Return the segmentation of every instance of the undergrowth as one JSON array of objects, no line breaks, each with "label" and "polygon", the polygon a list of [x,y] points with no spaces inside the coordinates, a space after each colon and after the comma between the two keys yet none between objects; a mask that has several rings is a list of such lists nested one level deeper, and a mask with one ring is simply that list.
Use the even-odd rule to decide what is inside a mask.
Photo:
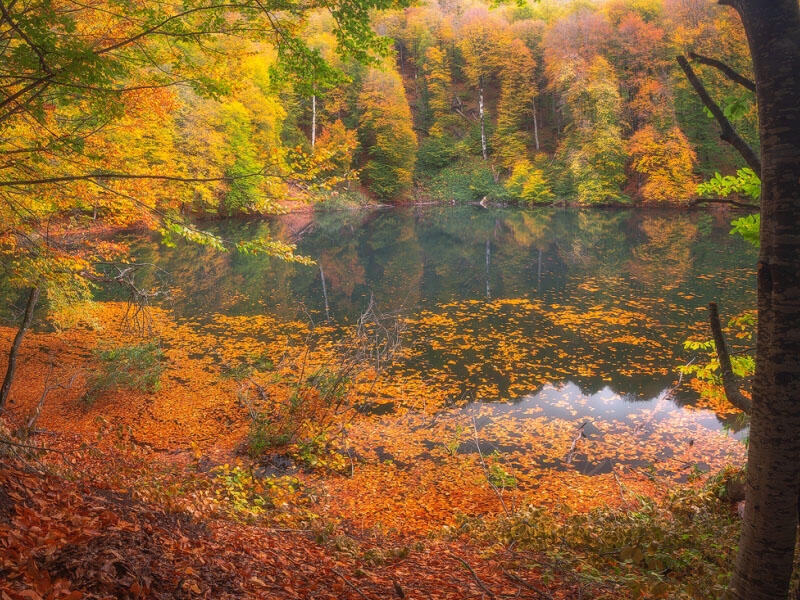
[{"label": "undergrowth", "polygon": [[157,342],[97,350],[96,355],[100,363],[100,368],[91,374],[88,379],[85,393],[82,398],[83,402],[88,405],[93,404],[100,396],[106,392],[122,389],[129,389],[151,393],[157,391],[160,386],[160,379],[165,367],[165,357]]},{"label": "undergrowth", "polygon": [[491,523],[462,519],[459,529],[486,541],[500,542],[507,546],[544,553],[549,560],[550,577],[557,577],[570,572],[587,584],[632,598],[717,598],[723,595],[732,572],[740,530],[740,521],[734,506],[725,498],[731,482],[742,476],[738,470],[726,469],[702,489],[682,488],[675,490],[663,501],[637,496],[634,508],[622,509],[600,508],[587,513],[559,516],[551,509],[532,506]]}]

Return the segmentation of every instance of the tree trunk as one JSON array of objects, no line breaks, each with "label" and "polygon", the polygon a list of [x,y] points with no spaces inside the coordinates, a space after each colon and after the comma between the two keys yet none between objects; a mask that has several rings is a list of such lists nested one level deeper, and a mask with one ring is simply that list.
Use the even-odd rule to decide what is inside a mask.
[{"label": "tree trunk", "polygon": [[481,79],[479,83],[479,115],[480,125],[481,141],[482,157],[485,162],[488,158],[488,151],[485,127],[485,115],[484,104],[483,83]]},{"label": "tree trunk", "polygon": [[761,246],[758,267],[758,335],[747,473],[747,499],[741,540],[729,597],[738,600],[777,600],[788,598],[797,531],[800,483],[800,324],[800,101],[800,7],[797,0],[723,0],[738,11],[744,24],[753,61],[757,92],[762,171]]},{"label": "tree trunk", "polygon": [[724,391],[727,399],[730,404],[748,414],[751,412],[751,405],[750,400],[743,396],[736,383],[736,379],[732,369],[731,361],[729,356],[720,321],[717,304],[714,301],[709,304],[709,320],[719,364]]},{"label": "tree trunk", "polygon": [[312,94],[312,115],[311,138],[311,149],[313,154],[315,148],[316,138],[317,111],[317,98],[316,94]]},{"label": "tree trunk", "polygon": [[538,153],[540,149],[540,144],[538,130],[538,126],[536,110],[536,106],[535,97],[531,99],[532,105],[533,123],[534,129],[534,133],[535,147]]},{"label": "tree trunk", "polygon": [[40,292],[40,288],[37,284],[30,291],[21,325],[15,337],[9,352],[7,369],[0,393],[0,411],[4,408],[7,402],[14,376],[18,354],[23,338],[31,323]]}]

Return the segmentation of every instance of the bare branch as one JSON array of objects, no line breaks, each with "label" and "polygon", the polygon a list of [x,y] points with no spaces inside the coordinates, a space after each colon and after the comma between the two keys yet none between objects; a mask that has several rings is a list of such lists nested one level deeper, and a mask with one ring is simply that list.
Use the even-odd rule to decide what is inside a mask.
[{"label": "bare branch", "polygon": [[721,139],[729,143],[738,151],[750,168],[757,173],[761,174],[761,162],[759,157],[749,145],[736,131],[717,103],[711,98],[702,82],[698,78],[685,56],[677,56],[676,60],[703,103],[716,119],[722,130]]},{"label": "bare branch", "polygon": [[491,478],[489,469],[485,461],[480,444],[477,428],[477,425],[474,416],[472,418],[472,422],[474,434],[474,439],[478,452],[479,459],[485,476],[490,487],[498,498],[505,514],[510,516],[510,513],[505,502],[501,491],[494,483]]},{"label": "bare branch", "polygon": [[754,82],[740,74],[728,65],[719,60],[704,56],[693,52],[689,52],[689,57],[695,61],[715,68],[724,74],[726,77],[753,92],[756,92],[756,86]]},{"label": "bare branch", "polygon": [[495,594],[486,586],[478,576],[474,570],[467,561],[455,554],[451,552],[447,553],[454,559],[461,563],[470,573],[478,585],[481,590],[490,598],[496,598]]}]

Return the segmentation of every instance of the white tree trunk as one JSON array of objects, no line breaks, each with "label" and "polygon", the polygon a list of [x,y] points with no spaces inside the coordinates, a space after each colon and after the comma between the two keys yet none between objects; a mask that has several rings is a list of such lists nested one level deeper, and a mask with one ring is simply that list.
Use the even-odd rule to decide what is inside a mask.
[{"label": "white tree trunk", "polygon": [[485,119],[484,100],[482,82],[479,88],[479,114],[481,134],[481,140],[482,156],[484,161],[488,160],[488,149],[485,128]]},{"label": "white tree trunk", "polygon": [[315,93],[312,97],[312,115],[311,138],[311,148],[313,153],[315,147],[316,135],[317,106],[316,97]]}]

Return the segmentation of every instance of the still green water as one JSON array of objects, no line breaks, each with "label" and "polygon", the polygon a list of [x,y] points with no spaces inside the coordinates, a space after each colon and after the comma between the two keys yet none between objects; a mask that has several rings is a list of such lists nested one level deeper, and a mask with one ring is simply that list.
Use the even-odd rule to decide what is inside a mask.
[{"label": "still green water", "polygon": [[[693,358],[681,346],[687,337],[707,337],[707,303],[717,300],[724,318],[755,306],[755,249],[729,233],[731,216],[718,213],[640,210],[484,209],[479,207],[433,205],[365,211],[349,211],[285,216],[270,222],[230,222],[213,226],[214,232],[233,240],[269,234],[297,244],[298,252],[317,261],[315,266],[288,264],[267,257],[224,254],[187,244],[170,249],[150,240],[136,241],[137,259],[158,264],[176,291],[170,305],[179,318],[201,323],[217,314],[239,315],[270,314],[285,321],[308,320],[344,328],[353,323],[373,298],[380,312],[400,314],[407,324],[404,359],[392,369],[395,376],[413,375],[442,390],[454,404],[476,401],[529,402],[554,390],[573,389],[584,398],[615,396],[617,403],[602,402],[610,411],[624,413],[631,401],[654,401],[677,379],[676,368]],[[693,402],[692,393],[681,389],[675,397],[678,404]]]}]

